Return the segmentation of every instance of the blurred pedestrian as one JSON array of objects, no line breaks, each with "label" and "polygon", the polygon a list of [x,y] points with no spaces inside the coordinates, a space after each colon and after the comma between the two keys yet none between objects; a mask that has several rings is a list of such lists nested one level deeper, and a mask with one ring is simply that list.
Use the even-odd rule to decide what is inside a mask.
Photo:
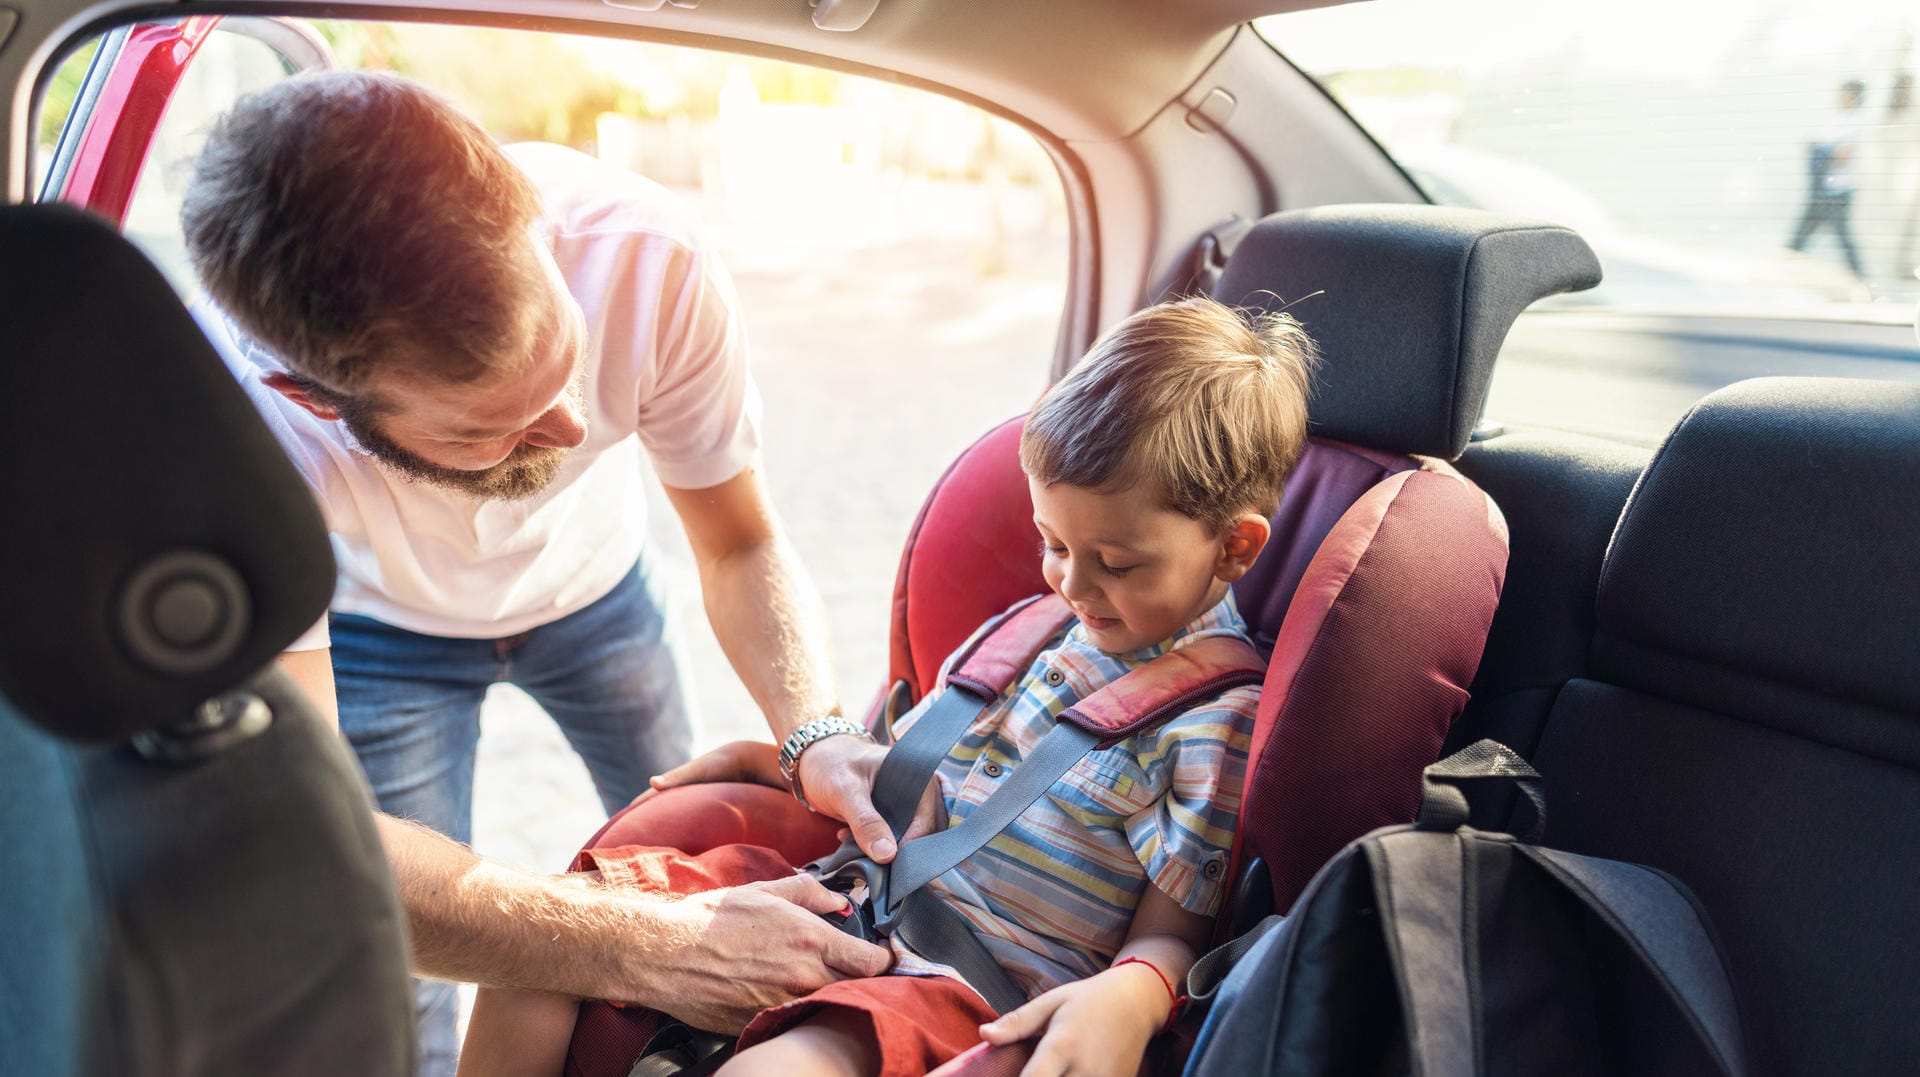
[{"label": "blurred pedestrian", "polygon": [[1841,84],[1839,112],[1821,128],[1809,145],[1808,162],[1809,185],[1807,203],[1789,246],[1800,252],[1817,230],[1830,227],[1852,271],[1862,279],[1866,276],[1851,233],[1850,214],[1856,184],[1854,175],[1866,84],[1856,79]]}]

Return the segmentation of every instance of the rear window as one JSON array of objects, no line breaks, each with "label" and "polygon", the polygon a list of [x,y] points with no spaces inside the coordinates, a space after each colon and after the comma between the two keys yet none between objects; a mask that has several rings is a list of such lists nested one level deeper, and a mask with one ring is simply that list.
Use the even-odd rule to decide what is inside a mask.
[{"label": "rear window", "polygon": [[1472,0],[1439,6],[1419,0],[1380,1],[1260,19],[1256,28],[1286,57],[1322,84],[1435,201],[1548,218],[1580,229],[1599,253],[1607,275],[1602,287],[1542,304],[1668,312],[1766,314],[1874,321],[1911,320],[1920,258],[1920,111],[1914,100],[1914,44],[1920,7],[1876,0],[1811,5],[1787,0],[1626,0],[1599,8],[1553,0]]}]

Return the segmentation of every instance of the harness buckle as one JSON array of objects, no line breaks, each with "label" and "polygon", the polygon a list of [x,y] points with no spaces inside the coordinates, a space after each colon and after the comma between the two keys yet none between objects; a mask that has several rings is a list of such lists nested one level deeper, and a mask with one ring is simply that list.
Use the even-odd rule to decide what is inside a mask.
[{"label": "harness buckle", "polygon": [[869,942],[879,943],[892,935],[898,923],[901,911],[889,901],[890,870],[863,855],[847,860],[844,847],[840,852],[808,865],[806,870],[815,875],[827,889],[847,896],[864,883],[865,897],[857,902],[850,899],[851,911],[843,914],[825,914],[824,918],[844,932]]}]

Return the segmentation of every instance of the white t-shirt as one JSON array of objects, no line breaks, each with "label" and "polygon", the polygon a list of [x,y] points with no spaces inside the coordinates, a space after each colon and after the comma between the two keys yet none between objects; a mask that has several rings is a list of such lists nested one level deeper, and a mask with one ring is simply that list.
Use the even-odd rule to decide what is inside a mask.
[{"label": "white t-shirt", "polygon": [[[423,634],[462,638],[511,636],[576,612],[608,593],[634,566],[644,542],[646,504],[640,446],[665,485],[696,490],[721,484],[752,464],[759,447],[760,400],[746,364],[745,328],[731,280],[678,199],[652,182],[557,145],[520,144],[505,150],[542,193],[554,259],[584,314],[587,330],[588,440],[571,452],[552,486],[524,501],[487,501],[403,477],[364,454],[341,423],[318,419],[261,382],[261,373],[285,366],[233,329],[217,312],[196,312],[322,505],[340,570],[333,611],[363,615]],[[325,618],[289,649],[327,647]]]}]

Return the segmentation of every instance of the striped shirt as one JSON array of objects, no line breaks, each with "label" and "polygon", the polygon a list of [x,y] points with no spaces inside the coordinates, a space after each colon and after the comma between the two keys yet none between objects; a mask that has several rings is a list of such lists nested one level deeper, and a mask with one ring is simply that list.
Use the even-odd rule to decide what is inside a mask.
[{"label": "striped shirt", "polygon": [[[966,861],[930,884],[930,889],[964,917],[1009,976],[1031,996],[1104,970],[1122,944],[1149,881],[1191,913],[1213,916],[1223,900],[1227,860],[1237,822],[1259,688],[1235,688],[1151,730],[1089,753],[1009,827]],[[1230,591],[1226,597],[1165,641],[1138,651],[1114,655],[1096,648],[1076,620],[1049,643],[1022,677],[978,717],[935,771],[951,825],[957,825],[1005,781],[1069,706],[1159,655],[1210,636],[1248,636]],[[892,940],[898,974],[956,974],[914,954],[897,937]],[[935,691],[895,724],[903,733],[938,695]]]}]

